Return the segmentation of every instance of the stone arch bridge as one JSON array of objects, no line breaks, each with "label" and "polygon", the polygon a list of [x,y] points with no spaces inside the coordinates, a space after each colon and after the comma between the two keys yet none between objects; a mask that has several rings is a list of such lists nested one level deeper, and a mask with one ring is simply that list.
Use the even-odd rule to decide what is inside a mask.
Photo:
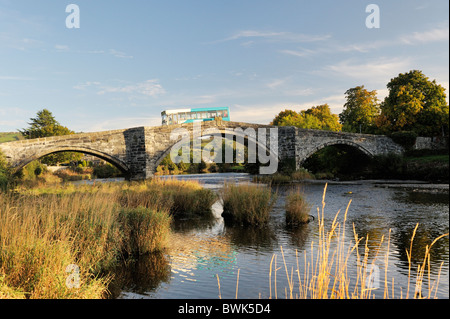
[{"label": "stone arch bridge", "polygon": [[[208,135],[208,130],[229,138],[244,137],[247,141],[254,141],[258,149],[263,149],[276,161],[294,158],[298,167],[310,156],[326,146],[343,144],[351,146],[370,156],[392,153],[403,153],[403,148],[386,136],[303,129],[292,127],[283,127],[235,122],[226,122],[212,121],[205,122],[166,126],[144,127],[60,136],[17,141],[0,144],[0,150],[14,169],[18,170],[30,162],[46,155],[59,152],[70,151],[80,152],[98,157],[114,165],[126,174],[128,179],[137,180],[150,178],[163,158],[169,153],[173,146],[183,138],[183,134],[172,136],[176,129],[184,132],[184,138]],[[201,132],[195,130],[200,126]],[[249,133],[256,132],[256,136]]]}]

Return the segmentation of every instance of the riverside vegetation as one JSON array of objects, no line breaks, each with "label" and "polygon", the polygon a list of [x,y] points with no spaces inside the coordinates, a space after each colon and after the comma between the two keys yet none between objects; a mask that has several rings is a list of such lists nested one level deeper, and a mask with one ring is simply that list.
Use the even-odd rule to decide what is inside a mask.
[{"label": "riverside vegetation", "polygon": [[[144,182],[97,183],[93,185],[80,185],[51,183],[46,179],[39,179],[38,184],[27,185],[8,183],[0,195],[0,298],[110,298],[114,274],[109,271],[119,264],[164,252],[170,239],[172,221],[180,215],[201,218],[211,216],[211,206],[217,199],[217,195],[210,190],[203,188],[198,182],[155,179]],[[318,211],[319,239],[311,248],[310,257],[297,252],[297,270],[286,264],[283,251],[283,260],[288,286],[283,290],[286,298],[370,298],[375,296],[373,289],[368,285],[371,267],[380,259],[385,261],[383,298],[435,298],[440,279],[431,283],[430,272],[430,254],[433,244],[447,235],[441,235],[425,248],[423,262],[417,266],[411,258],[415,229],[411,239],[411,249],[406,252],[409,262],[408,289],[394,289],[394,279],[388,278],[390,239],[380,241],[379,248],[369,253],[368,238],[353,234],[354,242],[349,246],[344,242],[346,223],[338,224],[336,215],[329,231],[325,231],[324,212],[325,202],[323,198],[322,214]],[[223,219],[233,221],[235,227],[265,226],[270,218],[270,212],[278,194],[265,185],[245,185],[225,184],[220,196],[224,207]],[[294,190],[286,198],[286,224],[292,226],[303,225],[309,217],[309,208],[300,191]],[[270,297],[277,298],[277,255],[270,261]],[[74,264],[79,270],[79,288],[72,288],[67,282],[69,274],[67,268]],[[3,176],[8,176],[8,169],[3,169]],[[302,269],[299,265],[303,258],[305,264]],[[356,270],[356,276],[349,275]]]},{"label": "riverside vegetation", "polygon": [[[448,233],[439,236],[426,245],[422,260],[413,257],[414,241],[419,224],[413,229],[409,247],[406,251],[408,266],[407,287],[395,287],[395,277],[390,277],[389,266],[389,258],[391,242],[391,229],[386,239],[384,235],[374,248],[369,248],[369,236],[361,237],[357,234],[353,223],[352,234],[348,234],[347,215],[351,204],[350,200],[343,215],[343,221],[339,223],[338,218],[341,212],[337,212],[329,226],[325,219],[325,198],[327,185],[325,185],[322,200],[322,208],[317,207],[317,214],[318,228],[317,239],[311,243],[310,253],[295,251],[295,260],[288,263],[282,246],[280,247],[282,259],[279,263],[277,254],[272,255],[269,268],[269,299],[285,298],[290,299],[372,299],[376,298],[391,299],[436,299],[438,291],[441,272],[444,262],[441,262],[437,277],[431,275],[431,253],[433,245],[449,235]],[[299,205],[299,192],[295,191],[289,194],[290,199],[287,203],[287,207],[291,205]],[[279,280],[276,275],[281,268],[282,275],[278,274],[278,278],[285,277],[287,286],[279,287]],[[239,270],[238,270],[236,286],[236,298],[238,298],[239,284]],[[217,275],[218,291],[221,299],[221,288],[219,275]],[[300,201],[302,207],[304,202]]]},{"label": "riverside vegetation", "polygon": [[[0,192],[0,298],[103,298],[108,296],[108,285],[113,279],[107,270],[123,260],[164,250],[170,233],[171,220],[180,214],[205,215],[211,212],[211,206],[216,200],[216,195],[210,190],[204,189],[196,182],[185,182],[155,179],[145,183],[107,183],[103,184],[75,186],[71,184],[58,186],[18,189],[14,192]],[[75,289],[65,284],[68,277],[66,270],[68,265],[76,265],[79,269],[79,288]]]}]

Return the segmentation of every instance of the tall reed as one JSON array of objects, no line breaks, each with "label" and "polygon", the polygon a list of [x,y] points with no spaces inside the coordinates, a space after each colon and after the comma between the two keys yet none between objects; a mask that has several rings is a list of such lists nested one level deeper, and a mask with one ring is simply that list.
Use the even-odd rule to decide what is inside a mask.
[{"label": "tall reed", "polygon": [[118,221],[122,234],[122,250],[128,255],[141,255],[150,253],[156,251],[161,251],[166,247],[172,218],[167,210],[158,211],[142,207],[130,208],[121,209],[118,215]]},{"label": "tall reed", "polygon": [[299,189],[289,192],[286,197],[285,209],[286,211],[286,224],[291,226],[295,225],[308,223],[310,220],[310,214],[309,216],[310,207],[306,201],[303,195]]},{"label": "tall reed", "polygon": [[[380,240],[378,247],[370,249],[368,245],[368,237],[359,237],[353,224],[353,243],[349,244],[346,233],[347,214],[351,203],[350,201],[345,211],[342,224],[337,221],[339,211],[335,216],[329,229],[326,231],[324,215],[326,186],[325,186],[322,202],[322,209],[318,209],[318,242],[311,242],[309,257],[305,252],[302,257],[296,250],[296,269],[288,267],[282,247],[281,251],[286,279],[288,286],[283,289],[286,298],[315,299],[369,299],[381,296],[386,299],[393,298],[435,298],[439,284],[440,272],[436,280],[431,279],[430,251],[433,245],[448,234],[441,235],[426,247],[424,260],[417,268],[416,274],[413,274],[411,257],[412,251],[412,244],[418,225],[414,230],[411,240],[411,248],[407,253],[409,265],[408,285],[406,291],[402,289],[396,289],[394,278],[388,277],[389,261],[390,231],[386,242],[384,237]],[[269,276],[270,297],[278,298],[276,273],[280,268],[275,267],[277,256],[273,255],[271,262]],[[364,239],[363,254],[359,253]],[[422,288],[425,282],[427,286],[425,293]],[[303,262],[303,267],[299,267]]]},{"label": "tall reed", "polygon": [[242,184],[238,185],[227,183],[226,182],[221,193],[221,197],[223,204],[223,217],[226,221],[248,225],[265,225],[269,220],[270,216],[270,212],[276,200],[276,194],[272,193],[271,189],[262,185]]},{"label": "tall reed", "polygon": [[[108,199],[101,197],[88,201],[79,196],[68,198],[59,198],[55,195],[39,197],[0,195],[0,276],[3,276],[3,284],[20,291],[24,292],[27,298],[101,298],[106,292],[108,278],[97,278],[92,276],[104,265],[111,262],[115,236],[117,228],[112,224],[112,219],[108,217]],[[76,264],[80,270],[79,274],[80,288],[72,289],[65,284],[68,274],[65,269],[72,264]]]},{"label": "tall reed", "polygon": [[135,207],[142,206],[153,209],[168,209],[172,215],[188,215],[207,216],[212,213],[211,207],[217,199],[216,195],[212,190],[203,188],[197,181],[182,181],[171,179],[162,179],[156,178],[148,182],[137,185],[131,185],[123,191],[121,198],[122,204],[127,207]]},{"label": "tall reed", "polygon": [[[106,296],[108,284],[112,281],[109,275],[101,276],[121,258],[132,255],[136,256],[164,249],[167,243],[172,218],[168,212],[179,202],[184,201],[188,203],[178,204],[177,211],[191,204],[190,211],[210,208],[215,197],[208,192],[202,193],[200,184],[174,181],[152,181],[140,183],[115,183],[75,186],[71,184],[31,189],[17,189],[15,193],[0,194],[0,298],[101,298]],[[67,270],[69,265],[77,265],[79,282],[79,288],[73,288],[65,282],[70,274]]]}]

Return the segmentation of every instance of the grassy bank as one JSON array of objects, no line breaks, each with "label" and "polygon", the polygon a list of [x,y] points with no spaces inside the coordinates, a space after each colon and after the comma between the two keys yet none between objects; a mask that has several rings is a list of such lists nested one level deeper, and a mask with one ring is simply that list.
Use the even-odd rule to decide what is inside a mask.
[{"label": "grassy bank", "polygon": [[[107,269],[115,266],[119,260],[164,250],[167,245],[171,222],[175,214],[184,213],[183,209],[189,207],[188,213],[196,213],[198,209],[204,215],[216,199],[212,192],[202,189],[199,183],[156,180],[140,183],[116,183],[76,186],[72,184],[34,188],[17,188],[14,192],[0,193],[0,298],[104,298],[108,296],[108,285],[112,281]],[[67,284],[71,269],[79,269],[76,275],[79,285],[79,289]],[[77,265],[68,269],[70,265]]]}]

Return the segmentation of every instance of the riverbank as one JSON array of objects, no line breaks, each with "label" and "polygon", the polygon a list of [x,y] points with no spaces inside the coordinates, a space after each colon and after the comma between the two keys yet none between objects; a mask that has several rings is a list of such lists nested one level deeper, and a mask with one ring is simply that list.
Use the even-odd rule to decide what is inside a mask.
[{"label": "riverbank", "polygon": [[111,281],[110,269],[125,260],[138,259],[149,254],[160,252],[166,250],[172,219],[181,216],[192,216],[207,217],[211,215],[211,206],[216,200],[216,195],[211,191],[194,182],[155,179],[149,182],[135,183],[98,183],[94,185],[76,185],[70,184],[26,189],[22,188],[8,193],[0,193],[0,298],[59,298],[104,298],[108,296],[108,288]]}]

